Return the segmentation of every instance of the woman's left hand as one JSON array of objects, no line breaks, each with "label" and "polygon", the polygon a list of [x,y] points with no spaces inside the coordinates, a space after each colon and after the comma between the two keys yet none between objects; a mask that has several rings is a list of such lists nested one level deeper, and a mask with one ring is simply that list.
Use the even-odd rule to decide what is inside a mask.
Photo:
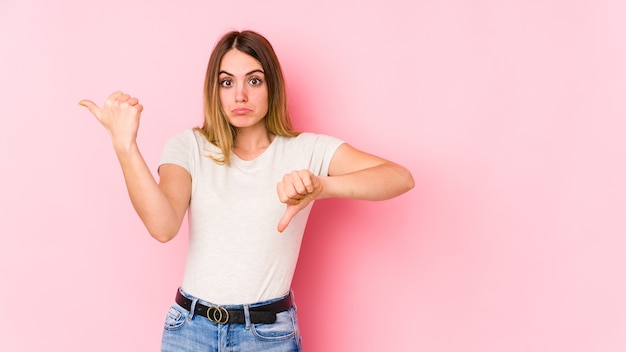
[{"label": "woman's left hand", "polygon": [[319,178],[308,170],[299,170],[284,175],[282,180],[277,185],[277,191],[279,200],[287,205],[285,212],[278,225],[278,231],[283,232],[295,215],[301,210],[305,208],[321,193],[323,188]]}]

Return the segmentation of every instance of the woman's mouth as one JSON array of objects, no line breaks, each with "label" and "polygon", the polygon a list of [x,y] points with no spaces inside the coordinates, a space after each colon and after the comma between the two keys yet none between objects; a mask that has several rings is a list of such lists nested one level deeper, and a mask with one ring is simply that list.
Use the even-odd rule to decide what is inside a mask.
[{"label": "woman's mouth", "polygon": [[252,111],[251,109],[245,108],[236,108],[232,110],[232,114],[233,113],[237,115],[244,115]]}]

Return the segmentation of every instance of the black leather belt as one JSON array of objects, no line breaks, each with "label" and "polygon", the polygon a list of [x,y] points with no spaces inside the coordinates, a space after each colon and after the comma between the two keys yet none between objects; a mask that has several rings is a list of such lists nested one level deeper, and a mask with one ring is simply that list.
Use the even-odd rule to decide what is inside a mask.
[{"label": "black leather belt", "polygon": [[[196,302],[194,313],[195,314],[208,318],[211,322],[219,324],[246,324],[244,308],[226,308],[219,306],[206,306]],[[268,304],[249,308],[250,322],[253,324],[270,324],[276,322],[276,314],[288,310],[293,306],[292,296],[291,293],[284,298],[278,301]],[[182,307],[187,310],[191,310],[192,300],[181,294],[180,289],[177,293],[175,301]]]}]

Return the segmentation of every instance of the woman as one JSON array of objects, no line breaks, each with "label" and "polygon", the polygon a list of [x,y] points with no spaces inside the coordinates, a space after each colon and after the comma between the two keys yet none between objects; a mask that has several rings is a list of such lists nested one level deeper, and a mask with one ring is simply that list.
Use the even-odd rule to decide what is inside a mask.
[{"label": "woman", "polygon": [[332,197],[377,200],[392,198],[411,189],[414,184],[411,174],[404,167],[358,150],[333,137],[309,133],[298,133],[293,129],[287,108],[284,82],[279,62],[269,42],[263,36],[251,31],[227,33],[219,40],[210,57],[205,82],[205,120],[202,128],[190,129],[170,139],[163,151],[159,169],[159,183],[155,180],[140,153],[136,140],[142,106],[136,98],[121,92],[112,93],[101,108],[89,100],[81,101],[108,130],[121,165],[132,203],[151,235],[160,242],[167,242],[177,234],[187,211],[189,211],[190,241],[185,275],[166,320],[162,344],[162,351],[231,350],[242,351],[297,351],[301,349],[296,312],[290,287],[307,218],[314,200]]}]

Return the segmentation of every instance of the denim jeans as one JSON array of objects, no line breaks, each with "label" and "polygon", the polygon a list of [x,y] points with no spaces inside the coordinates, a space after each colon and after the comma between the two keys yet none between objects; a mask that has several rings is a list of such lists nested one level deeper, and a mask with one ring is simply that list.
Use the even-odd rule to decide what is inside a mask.
[{"label": "denim jeans", "polygon": [[[250,351],[297,352],[301,351],[301,338],[299,333],[297,316],[295,306],[286,311],[278,313],[276,322],[271,324],[251,324],[248,314],[246,314],[246,324],[226,324],[222,325],[212,322],[206,317],[193,314],[193,308],[189,311],[174,303],[169,310],[165,321],[161,348],[161,352],[183,352],[202,351],[206,352],[213,351],[243,352]],[[222,306],[226,308],[242,309],[246,311],[251,307],[271,303],[284,298],[280,297],[276,299],[244,306]],[[182,294],[193,301],[192,308],[196,302],[211,307],[212,303],[197,299],[181,290]]]}]

